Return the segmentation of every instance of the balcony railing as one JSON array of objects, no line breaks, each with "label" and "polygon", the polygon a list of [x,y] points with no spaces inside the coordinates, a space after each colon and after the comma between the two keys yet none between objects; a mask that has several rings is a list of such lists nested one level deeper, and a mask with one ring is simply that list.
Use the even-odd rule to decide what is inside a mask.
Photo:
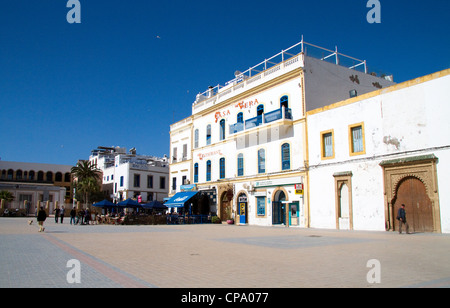
[{"label": "balcony railing", "polygon": [[284,119],[292,120],[292,110],[289,108],[281,108],[270,112],[261,114],[253,118],[246,120],[245,123],[240,122],[230,125],[230,134],[233,134],[269,123],[279,120]]}]

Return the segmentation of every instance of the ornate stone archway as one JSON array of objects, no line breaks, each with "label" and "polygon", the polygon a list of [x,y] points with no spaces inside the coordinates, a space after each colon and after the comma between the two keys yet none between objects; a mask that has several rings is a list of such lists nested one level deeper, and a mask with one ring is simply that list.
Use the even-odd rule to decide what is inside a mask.
[{"label": "ornate stone archway", "polygon": [[436,165],[439,159],[432,154],[431,155],[427,155],[391,160],[381,162],[380,165],[383,169],[384,185],[384,195],[386,226],[386,230],[393,231],[395,223],[396,215],[394,208],[394,204],[396,200],[399,186],[402,181],[407,178],[415,178],[421,181],[425,187],[427,195],[431,201],[432,205],[432,211],[434,232],[441,232],[440,210],[437,177]]}]

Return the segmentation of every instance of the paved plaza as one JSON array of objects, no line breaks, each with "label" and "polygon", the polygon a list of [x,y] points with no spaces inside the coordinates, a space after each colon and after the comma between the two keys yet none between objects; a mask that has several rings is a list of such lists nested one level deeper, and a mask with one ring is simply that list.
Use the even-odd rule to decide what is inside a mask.
[{"label": "paved plaza", "polygon": [[[28,224],[28,218],[0,218],[0,287],[5,288],[13,287],[108,288],[282,288],[339,287],[375,288],[380,287],[450,287],[450,235],[434,234],[414,234],[408,235],[389,232],[371,232],[226,225],[167,225],[156,226],[70,225],[67,218],[63,224],[56,224],[51,216],[45,223],[45,232],[39,233],[35,218],[32,225]],[[69,262],[71,260],[79,260],[79,267]],[[80,277],[79,283],[68,278]]]}]

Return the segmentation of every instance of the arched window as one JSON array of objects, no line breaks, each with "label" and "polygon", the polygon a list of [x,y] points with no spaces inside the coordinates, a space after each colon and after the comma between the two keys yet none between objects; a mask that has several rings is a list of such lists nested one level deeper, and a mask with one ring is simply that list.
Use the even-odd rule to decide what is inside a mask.
[{"label": "arched window", "polygon": [[289,170],[290,168],[290,145],[287,143],[286,143],[281,146],[282,168],[282,170]]},{"label": "arched window", "polygon": [[284,108],[282,107],[288,108],[288,96],[284,95],[286,96],[281,97],[280,102],[280,108]]},{"label": "arched window", "polygon": [[55,175],[55,181],[58,182],[62,182],[63,178],[62,174],[61,172],[57,172]]},{"label": "arched window", "polygon": [[265,151],[264,149],[260,149],[259,151],[258,149],[258,173],[265,173]]},{"label": "arched window", "polygon": [[222,157],[220,160],[220,179],[224,179],[225,177],[225,158]]},{"label": "arched window", "polygon": [[238,174],[236,175],[240,176],[243,176],[244,174],[244,157],[242,153],[241,152],[238,156],[237,163]]},{"label": "arched window", "polygon": [[14,172],[12,169],[9,169],[7,175],[7,180],[13,180],[13,176]]},{"label": "arched window", "polygon": [[30,171],[28,175],[28,180],[33,181],[35,180],[35,173],[34,171]]},{"label": "arched window", "polygon": [[22,180],[23,178],[23,174],[22,170],[17,170],[16,173],[16,180]]},{"label": "arched window", "polygon": [[261,104],[257,106],[257,116],[259,116],[263,114],[264,112],[264,105]]},{"label": "arched window", "polygon": [[50,171],[49,170],[46,174],[46,181],[48,182],[52,182],[53,180],[53,173]]},{"label": "arched window", "polygon": [[198,183],[199,168],[199,164],[197,163],[195,163],[194,166],[194,183]]},{"label": "arched window", "polygon": [[210,123],[207,127],[206,134],[206,144],[209,145],[211,144],[211,126]]},{"label": "arched window", "polygon": [[69,173],[65,173],[64,180],[66,182],[71,182],[71,174]]},{"label": "arched window", "polygon": [[222,119],[220,122],[220,133],[219,140],[224,140],[225,138],[225,119]]},{"label": "arched window", "polygon": [[211,181],[211,162],[209,159],[206,164],[206,181]]},{"label": "arched window", "polygon": [[245,122],[243,120],[243,112],[241,112],[237,114],[237,123],[241,123]]}]

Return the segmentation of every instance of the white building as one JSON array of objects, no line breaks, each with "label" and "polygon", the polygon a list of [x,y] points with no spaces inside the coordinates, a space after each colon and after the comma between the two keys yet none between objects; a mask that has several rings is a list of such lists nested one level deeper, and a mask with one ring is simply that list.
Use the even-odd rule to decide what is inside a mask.
[{"label": "white building", "polygon": [[446,70],[333,104],[307,113],[309,164],[310,227],[364,230],[398,230],[396,217],[399,206],[405,203],[407,216],[411,230],[417,232],[450,232],[450,192],[446,189],[450,182],[450,140],[449,136],[450,126],[448,119],[450,115],[450,69]]},{"label": "white building", "polygon": [[[222,218],[232,215],[238,224],[309,226],[308,195],[308,166],[306,112],[352,96],[369,92],[394,84],[391,77],[380,78],[367,73],[366,62],[306,43],[303,41],[243,72],[236,71],[234,79],[222,86],[210,87],[206,92],[199,94],[193,104],[191,116],[171,126],[171,157],[170,174],[172,203],[176,205],[176,200],[184,200],[186,207],[190,201],[183,197],[183,189],[200,191],[196,197],[202,200],[193,211],[201,214],[216,213]],[[319,60],[308,55],[318,51],[322,55]],[[181,185],[190,182],[190,187]]]},{"label": "white building", "polygon": [[127,153],[126,148],[114,147],[99,147],[93,151],[89,159],[93,165],[102,171],[102,189],[112,200],[119,202],[131,198],[144,202],[156,200],[157,201],[163,201],[168,195],[168,183],[169,165],[167,157],[161,158],[137,154],[134,148]]}]

